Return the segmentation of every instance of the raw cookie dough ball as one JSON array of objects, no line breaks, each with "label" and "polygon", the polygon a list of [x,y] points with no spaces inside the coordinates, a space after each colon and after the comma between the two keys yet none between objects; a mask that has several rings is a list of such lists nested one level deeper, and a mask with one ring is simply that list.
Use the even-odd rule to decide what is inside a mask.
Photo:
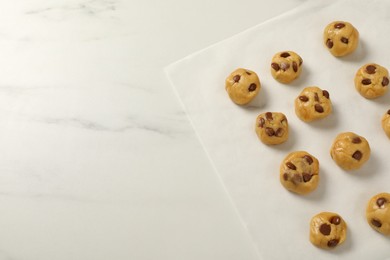
[{"label": "raw cookie dough ball", "polygon": [[303,60],[299,55],[292,51],[283,51],[285,52],[280,52],[274,55],[271,65],[271,72],[273,77],[278,81],[282,83],[289,83],[295,79],[298,78],[301,73]]},{"label": "raw cookie dough ball", "polygon": [[383,116],[381,121],[382,125],[382,127],[384,131],[388,137],[389,139],[390,137],[390,108]]},{"label": "raw cookie dough ball", "polygon": [[339,166],[345,170],[350,170],[359,169],[370,157],[370,148],[369,144],[365,138],[354,133],[350,132],[346,132],[338,135],[334,141],[330,151],[330,154],[332,158]]},{"label": "raw cookie dough ball", "polygon": [[309,193],[317,188],[319,180],[319,163],[317,159],[312,155],[304,151],[297,151],[289,154],[283,161],[280,166],[280,181],[283,186],[288,190],[300,194],[305,194]]},{"label": "raw cookie dough ball", "polygon": [[239,105],[243,105],[249,103],[252,99],[256,97],[261,87],[259,79],[256,73],[247,69],[239,68],[232,72],[226,79],[225,84],[225,88],[229,96],[233,102]]},{"label": "raw cookie dough ball", "polygon": [[282,113],[276,112],[267,112],[260,114],[257,118],[255,127],[256,133],[260,140],[264,143],[270,145],[280,144],[284,142],[288,139],[289,132],[288,123],[286,116]]},{"label": "raw cookie dough ball", "polygon": [[315,120],[324,118],[329,115],[332,111],[332,104],[329,96],[329,92],[325,90],[321,90],[320,88],[314,86],[312,87],[306,87],[295,100],[295,112],[298,117],[303,121],[308,122]]},{"label": "raw cookie dough ball", "polygon": [[385,235],[390,235],[390,193],[380,193],[371,198],[367,206],[366,213],[366,217],[369,224],[372,228],[381,233]]},{"label": "raw cookie dough ball", "polygon": [[389,83],[389,74],[387,69],[377,64],[373,63],[369,63],[361,67],[357,72],[355,78],[355,87],[358,92],[364,97],[370,99],[376,98],[383,95],[387,92]]},{"label": "raw cookie dough ball", "polygon": [[347,232],[347,226],[345,222],[342,217],[335,213],[327,212],[322,212],[312,217],[310,224],[310,240],[312,244],[318,247],[325,249],[331,249],[341,244],[345,241]]},{"label": "raw cookie dough ball", "polygon": [[357,48],[359,40],[359,33],[353,25],[347,22],[341,21],[335,21],[326,26],[323,37],[325,45],[331,53],[335,56],[344,56],[352,52]]}]

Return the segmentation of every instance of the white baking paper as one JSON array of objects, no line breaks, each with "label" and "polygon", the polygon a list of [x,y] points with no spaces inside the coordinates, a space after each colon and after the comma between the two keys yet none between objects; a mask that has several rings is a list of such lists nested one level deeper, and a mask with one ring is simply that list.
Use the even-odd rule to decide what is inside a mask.
[{"label": "white baking paper", "polygon": [[[291,11],[192,55],[168,67],[167,73],[211,161],[227,189],[261,256],[265,259],[390,259],[390,239],[374,231],[367,223],[365,217],[365,208],[370,197],[380,192],[390,192],[390,141],[383,132],[380,122],[382,116],[390,107],[389,93],[375,100],[368,100],[359,95],[354,87],[354,76],[359,67],[368,62],[375,62],[390,69],[390,1],[378,0],[365,1],[346,0],[342,1],[310,1]],[[296,150],[305,150],[319,158],[321,179],[317,190],[306,196],[299,196],[285,190],[279,182],[279,166],[285,155]],[[339,168],[332,160],[329,154],[331,144],[337,134],[346,131],[355,132],[367,138],[372,148],[371,158],[365,166],[357,171],[347,172]],[[346,242],[333,250],[327,251],[316,248],[309,242],[309,224],[311,217],[322,211],[338,212],[348,224],[348,234]],[[334,110],[333,114],[321,121],[306,123],[299,120],[294,112],[294,100],[303,88],[312,84],[329,91]],[[324,26],[335,20],[350,21],[360,31],[360,45],[354,53],[342,58],[333,57],[324,46],[322,36]],[[224,88],[224,79],[238,66],[258,72],[262,85],[259,95],[248,107],[236,106],[229,98]],[[290,136],[286,143],[276,146],[266,146],[259,141],[254,130],[255,119],[260,112],[275,111],[283,112],[289,120]],[[280,84],[273,79],[270,73],[271,58],[275,53],[284,50],[293,50],[303,57],[303,72],[299,79],[288,85]]]}]

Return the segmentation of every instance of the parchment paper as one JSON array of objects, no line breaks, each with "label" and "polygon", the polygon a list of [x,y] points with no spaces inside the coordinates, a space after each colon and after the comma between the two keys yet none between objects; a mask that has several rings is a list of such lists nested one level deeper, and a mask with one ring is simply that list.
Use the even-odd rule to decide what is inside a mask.
[{"label": "parchment paper", "polygon": [[[346,0],[342,1],[310,1],[291,11],[192,55],[167,67],[167,73],[211,161],[214,165],[261,255],[266,259],[390,259],[390,239],[374,231],[367,223],[365,217],[365,208],[370,197],[380,192],[390,192],[390,141],[383,132],[380,123],[381,117],[390,107],[389,93],[375,100],[367,100],[360,96],[354,88],[354,76],[359,67],[368,62],[375,62],[390,69],[390,1],[377,0],[367,1]],[[306,196],[299,196],[285,190],[279,182],[279,166],[285,155],[296,150],[305,150],[319,158],[321,179],[317,190]],[[329,154],[330,147],[337,134],[346,131],[355,132],[367,138],[372,148],[371,158],[364,167],[357,171],[347,172],[339,168],[332,160]],[[338,212],[348,224],[348,236],[346,242],[334,250],[327,251],[316,248],[309,242],[309,224],[311,217],[322,211]],[[310,123],[301,122],[294,113],[294,100],[303,88],[312,84],[329,91],[334,110],[333,114],[323,120]],[[354,53],[342,58],[334,58],[324,46],[322,39],[323,28],[334,20],[350,21],[360,32],[360,45]],[[262,85],[259,95],[249,106],[237,106],[229,98],[224,88],[224,80],[230,72],[239,67],[254,70],[259,75]],[[254,130],[256,115],[268,111],[281,111],[288,117],[290,128],[290,138],[286,143],[276,146],[266,146],[259,141]],[[292,50],[300,54],[304,61],[303,73],[299,79],[288,85],[280,84],[273,79],[270,73],[271,58],[277,51]]]}]

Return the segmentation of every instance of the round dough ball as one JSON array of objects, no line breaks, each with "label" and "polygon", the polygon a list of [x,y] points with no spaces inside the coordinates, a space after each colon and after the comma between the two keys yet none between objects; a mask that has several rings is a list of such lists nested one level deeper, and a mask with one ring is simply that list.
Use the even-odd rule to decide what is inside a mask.
[{"label": "round dough ball", "polygon": [[388,137],[389,139],[390,137],[390,108],[383,116],[381,121],[382,127],[385,133]]},{"label": "round dough ball", "polygon": [[317,188],[319,180],[319,163],[317,159],[312,155],[304,151],[297,151],[289,154],[283,161],[280,166],[280,181],[283,186],[288,190],[298,194],[306,194],[311,192]]},{"label": "round dough ball", "polygon": [[295,112],[298,117],[303,121],[308,122],[315,120],[324,118],[328,116],[332,111],[332,104],[329,96],[329,92],[325,90],[322,90],[314,85],[313,87],[306,87],[295,100]]},{"label": "round dough ball", "polygon": [[344,56],[353,52],[357,48],[359,40],[359,33],[353,25],[347,22],[341,21],[335,21],[326,26],[324,32],[323,37],[325,45],[331,53],[333,55],[337,57],[340,56]]},{"label": "round dough ball", "polygon": [[312,244],[318,247],[325,249],[331,249],[341,244],[345,241],[347,233],[347,225],[341,216],[335,213],[329,212],[322,212],[312,217],[310,224],[310,240]]},{"label": "round dough ball", "polygon": [[243,105],[248,103],[255,98],[260,90],[261,86],[260,81],[256,73],[250,70],[239,68],[232,72],[226,79],[225,84],[225,88],[229,96],[233,102],[239,105]]},{"label": "round dough ball", "polygon": [[365,162],[369,160],[370,156],[370,148],[369,144],[365,138],[354,133],[350,132],[346,132],[338,135],[334,141],[330,151],[330,154],[335,163],[345,170],[350,170],[359,169]]},{"label": "round dough ball", "polygon": [[283,52],[276,53],[272,59],[271,68],[271,73],[274,78],[278,81],[282,83],[289,83],[295,79],[298,78],[301,73],[303,60],[298,54],[292,51],[285,51]]},{"label": "round dough ball", "polygon": [[283,113],[275,112],[267,112],[259,115],[256,120],[255,130],[258,137],[263,143],[269,145],[273,145],[280,144],[284,142],[288,139],[289,133],[288,122],[286,117]]},{"label": "round dough ball", "polygon": [[371,198],[367,206],[366,211],[366,217],[369,224],[372,228],[381,233],[385,235],[390,235],[390,193],[380,193]]},{"label": "round dough ball", "polygon": [[355,78],[355,87],[358,92],[364,97],[368,99],[373,99],[384,95],[388,91],[389,79],[389,74],[387,69],[377,64],[373,63],[369,63],[361,67],[357,72]]}]

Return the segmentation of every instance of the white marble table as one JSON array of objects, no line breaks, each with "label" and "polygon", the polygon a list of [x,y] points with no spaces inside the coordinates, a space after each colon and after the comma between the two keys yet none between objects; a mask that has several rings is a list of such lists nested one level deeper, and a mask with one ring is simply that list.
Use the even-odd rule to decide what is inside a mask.
[{"label": "white marble table", "polygon": [[303,0],[263,1],[206,1],[152,0],[148,1],[122,0],[21,0],[0,2],[0,255],[0,260],[63,260],[178,259],[183,260],[258,259],[250,240],[219,180],[210,164],[164,74],[163,68],[170,63],[191,53],[243,30],[300,4]]}]

